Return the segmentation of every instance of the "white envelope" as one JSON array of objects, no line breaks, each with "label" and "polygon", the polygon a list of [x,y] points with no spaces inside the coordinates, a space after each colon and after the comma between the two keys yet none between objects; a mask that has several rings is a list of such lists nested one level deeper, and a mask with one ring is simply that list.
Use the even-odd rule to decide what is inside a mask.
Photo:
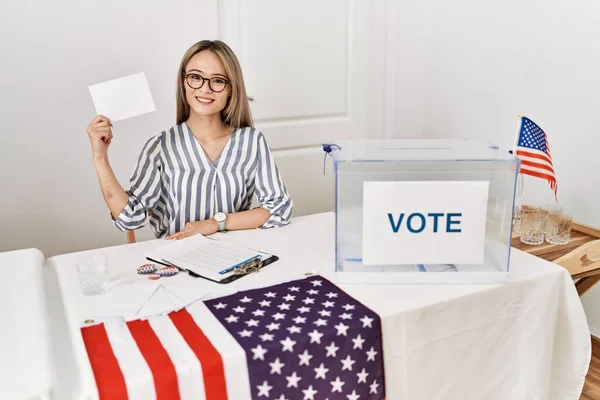
[{"label": "white envelope", "polygon": [[122,317],[128,320],[132,318],[153,298],[155,294],[160,288],[160,284],[147,283],[143,284],[129,283],[127,284],[120,284],[113,287],[107,292],[103,294],[94,296],[90,296],[86,299],[89,303],[89,317],[99,318],[108,317]]},{"label": "white envelope", "polygon": [[97,113],[103,115],[108,118],[113,122],[136,116],[155,111],[155,106],[152,95],[144,72],[140,73],[104,82],[89,86],[89,90]]}]

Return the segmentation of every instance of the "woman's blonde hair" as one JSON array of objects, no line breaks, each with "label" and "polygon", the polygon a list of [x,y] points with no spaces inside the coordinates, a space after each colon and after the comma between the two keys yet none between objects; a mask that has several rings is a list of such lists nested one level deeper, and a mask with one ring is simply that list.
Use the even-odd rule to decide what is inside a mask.
[{"label": "woman's blonde hair", "polygon": [[198,53],[205,50],[210,50],[218,56],[223,64],[231,86],[231,92],[226,105],[221,112],[221,117],[223,122],[228,124],[235,128],[246,127],[254,127],[241,69],[239,62],[236,56],[229,46],[220,40],[205,40],[197,43],[190,47],[183,57],[181,61],[178,73],[177,86],[177,124],[183,123],[189,118],[190,112],[190,107],[186,99],[185,90],[185,69],[188,63],[193,56]]}]

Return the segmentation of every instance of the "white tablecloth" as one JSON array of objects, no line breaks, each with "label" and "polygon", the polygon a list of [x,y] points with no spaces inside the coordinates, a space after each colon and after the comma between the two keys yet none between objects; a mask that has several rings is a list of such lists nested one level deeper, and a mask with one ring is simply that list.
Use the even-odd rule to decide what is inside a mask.
[{"label": "white tablecloth", "polygon": [[15,400],[51,399],[52,386],[50,335],[49,322],[46,308],[42,273],[44,258],[41,252],[35,249],[22,250],[0,253],[0,315],[2,319],[0,326],[0,398]]},{"label": "white tablecloth", "polygon": [[[342,284],[342,288],[382,317],[387,398],[395,400],[446,399],[468,400],[579,399],[591,356],[590,335],[581,303],[568,273],[561,267],[516,250],[511,253],[511,278],[508,284],[390,285]],[[252,274],[229,285],[220,285],[182,275],[171,278],[175,282],[193,285],[213,298],[239,290],[264,286],[303,277],[305,272],[316,272],[330,279],[333,268],[333,213],[327,213],[293,219],[290,225],[280,229],[229,232],[215,235],[220,239],[277,254],[281,260],[257,274]],[[57,368],[64,372],[56,384],[60,399],[94,398],[96,394],[94,380],[80,334],[80,325],[88,316],[92,300],[79,292],[74,262],[80,254],[68,254],[48,259],[47,266],[54,274],[62,295],[49,298],[53,318],[67,323],[53,325],[54,337],[63,338],[58,345],[62,355]],[[112,278],[124,282],[135,275],[135,267],[145,262],[143,252],[161,245],[165,241],[155,240],[97,250],[108,255]]]}]

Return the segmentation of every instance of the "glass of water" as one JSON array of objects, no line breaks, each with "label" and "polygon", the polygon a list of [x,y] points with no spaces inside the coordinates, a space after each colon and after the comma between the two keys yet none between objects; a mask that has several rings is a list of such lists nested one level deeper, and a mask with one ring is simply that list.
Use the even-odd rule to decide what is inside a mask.
[{"label": "glass of water", "polygon": [[108,259],[106,255],[102,254],[93,254],[82,258],[77,263],[77,269],[81,291],[86,295],[96,295],[106,293],[109,288]]},{"label": "glass of water", "polygon": [[524,205],[520,205],[516,206],[514,211],[513,218],[513,230],[518,233],[522,232],[521,231],[521,225],[522,215],[523,211],[527,212],[528,211],[538,210],[540,208],[538,207],[533,205],[525,204]]},{"label": "glass of water", "polygon": [[540,245],[544,243],[545,229],[545,223],[547,216],[543,210],[537,209],[532,210],[522,210],[521,214],[520,231],[520,241],[525,244],[532,245]]},{"label": "glass of water", "polygon": [[558,211],[556,212],[549,212],[546,223],[546,234],[545,232],[546,242],[551,244],[562,245],[568,244],[570,240],[572,221],[572,217],[563,212]]}]

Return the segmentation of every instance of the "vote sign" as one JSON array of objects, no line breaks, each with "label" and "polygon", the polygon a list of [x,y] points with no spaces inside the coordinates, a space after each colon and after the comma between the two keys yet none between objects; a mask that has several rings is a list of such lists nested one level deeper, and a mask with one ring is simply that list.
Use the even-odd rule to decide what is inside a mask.
[{"label": "vote sign", "polygon": [[381,182],[371,181],[363,183],[363,265],[439,264],[482,264],[484,259],[485,237],[489,181],[430,181],[408,182]]}]

